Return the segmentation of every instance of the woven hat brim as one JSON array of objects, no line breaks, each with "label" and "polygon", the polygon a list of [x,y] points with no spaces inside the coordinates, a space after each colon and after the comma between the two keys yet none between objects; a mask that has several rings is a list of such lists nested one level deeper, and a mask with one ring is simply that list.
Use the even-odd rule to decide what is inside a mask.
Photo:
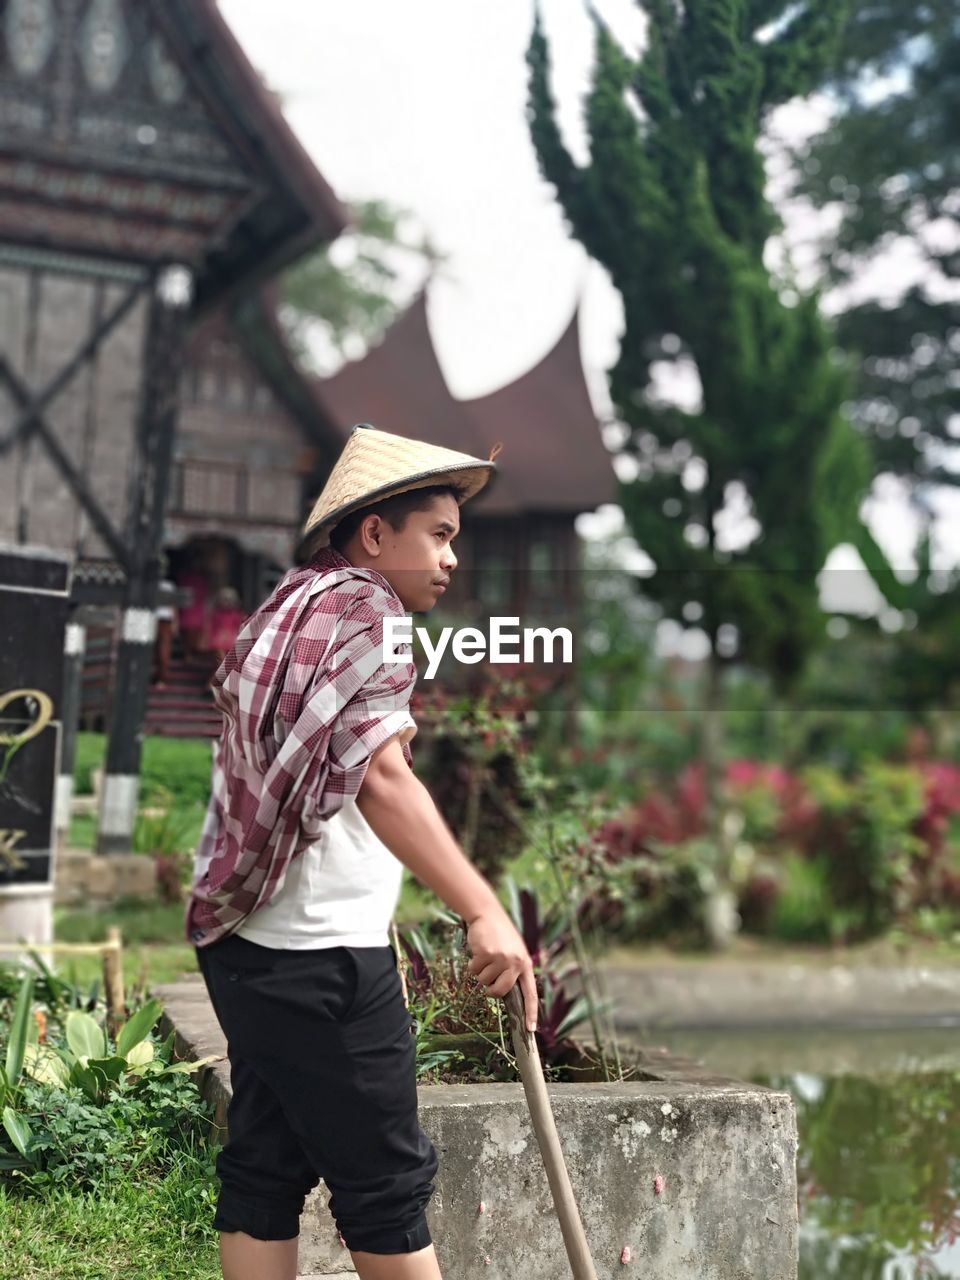
[{"label": "woven hat brim", "polygon": [[337,508],[312,525],[308,522],[301,537],[299,547],[300,555],[309,544],[311,551],[318,551],[329,545],[330,535],[336,525],[352,512],[368,507],[376,502],[414,489],[440,485],[448,481],[464,491],[458,503],[462,505],[476,496],[488,483],[497,469],[496,462],[477,461],[457,466],[448,465],[428,470],[399,482],[387,484]]}]

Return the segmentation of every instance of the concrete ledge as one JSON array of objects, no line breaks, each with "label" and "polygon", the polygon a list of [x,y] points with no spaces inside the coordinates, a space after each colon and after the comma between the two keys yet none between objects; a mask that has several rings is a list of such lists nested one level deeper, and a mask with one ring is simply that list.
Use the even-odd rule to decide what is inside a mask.
[{"label": "concrete ledge", "polygon": [[859,964],[839,961],[829,964],[712,961],[708,959],[675,963],[603,965],[602,971],[606,990],[613,1001],[618,1028],[643,1033],[661,1029],[776,1028],[844,1026],[864,1029],[885,1027],[960,1025],[960,966],[902,965],[898,967]]},{"label": "concrete ledge", "polygon": [[[558,1127],[600,1280],[632,1274],[621,1260],[625,1247],[642,1280],[795,1280],[797,1269],[796,1127],[792,1101],[787,1094],[712,1077],[689,1064],[671,1063],[661,1055],[659,1068],[646,1057],[643,1082],[550,1086]],[[558,1280],[570,1271],[520,1084],[421,1087],[419,1092],[422,1123],[437,1147],[442,1163],[429,1215],[442,1268],[452,1280]],[[194,1057],[225,1050],[200,981],[187,980],[157,989],[181,1051]],[[322,1184],[311,1197],[302,1222],[299,1270],[330,1276],[352,1270],[349,1253],[339,1244]],[[206,1071],[202,1086],[222,1117],[229,1097],[229,1073],[223,1062]]]}]

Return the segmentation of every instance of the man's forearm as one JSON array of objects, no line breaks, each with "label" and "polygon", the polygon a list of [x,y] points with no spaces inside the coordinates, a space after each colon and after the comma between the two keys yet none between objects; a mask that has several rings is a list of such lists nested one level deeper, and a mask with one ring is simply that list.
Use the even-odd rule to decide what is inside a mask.
[{"label": "man's forearm", "polygon": [[357,798],[358,808],[375,834],[418,879],[440,897],[445,904],[469,923],[499,904],[492,887],[467,859],[444,821],[428,791],[401,759],[400,767],[371,767]]}]

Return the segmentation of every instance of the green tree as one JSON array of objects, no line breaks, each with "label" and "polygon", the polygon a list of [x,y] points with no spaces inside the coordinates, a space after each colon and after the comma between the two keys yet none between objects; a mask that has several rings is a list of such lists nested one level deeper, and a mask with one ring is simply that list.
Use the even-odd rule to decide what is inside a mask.
[{"label": "green tree", "polygon": [[844,33],[840,66],[832,86],[838,107],[831,125],[802,155],[800,188],[820,206],[833,205],[841,214],[838,235],[829,242],[825,265],[832,284],[845,285],[897,240],[909,240],[922,265],[922,277],[895,302],[865,301],[845,309],[838,320],[838,340],[860,356],[854,420],[874,444],[878,470],[896,473],[913,487],[921,516],[928,517],[925,498],[931,484],[960,485],[960,472],[944,464],[948,451],[956,448],[960,393],[956,372],[960,347],[960,314],[957,301],[960,282],[960,13],[955,0],[882,0],[854,9]]},{"label": "green tree", "polygon": [[320,336],[341,356],[349,355],[350,340],[360,338],[366,345],[377,340],[388,328],[408,300],[410,276],[428,277],[445,259],[427,236],[408,230],[409,213],[381,200],[369,200],[352,204],[353,226],[338,240],[311,253],[286,272],[281,281],[281,313],[288,334],[302,362],[312,365],[311,338]]},{"label": "green tree", "polygon": [[[764,262],[765,246],[780,224],[767,196],[760,140],[769,110],[820,85],[831,65],[847,6],[838,0],[687,0],[637,0],[648,19],[646,48],[633,59],[597,16],[595,69],[584,107],[590,162],[577,165],[562,140],[551,83],[548,40],[538,15],[529,49],[531,133],[543,175],[554,185],[573,233],[608,271],[624,302],[625,328],[619,360],[611,372],[611,393],[638,468],[636,479],[621,486],[621,499],[632,533],[657,566],[642,588],[678,621],[697,609],[710,646],[704,720],[704,750],[714,834],[723,881],[720,714],[723,665],[733,653],[769,673],[778,688],[787,691],[824,635],[816,579],[830,550],[841,541],[860,538],[858,508],[871,474],[866,448],[841,411],[850,390],[849,372],[838,360],[815,293],[802,295],[774,277]],[[656,363],[695,373],[702,394],[699,408],[684,410],[657,394]],[[753,518],[754,537],[737,543],[723,536],[724,514],[737,496]]]},{"label": "green tree", "polygon": [[855,6],[844,35],[840,68],[832,86],[837,106],[831,126],[802,153],[798,187],[822,207],[830,205],[840,212],[839,230],[824,259],[825,274],[831,283],[843,286],[897,245],[908,241],[920,265],[917,281],[897,298],[851,304],[838,317],[838,339],[858,361],[852,417],[874,450],[876,472],[893,473],[907,484],[921,529],[916,554],[919,572],[913,583],[886,584],[886,596],[915,622],[897,637],[895,658],[882,690],[892,703],[926,719],[938,750],[949,748],[948,720],[960,700],[960,601],[957,572],[932,571],[937,488],[960,485],[957,451],[960,422],[960,161],[960,11],[955,0],[880,0],[868,6]]}]

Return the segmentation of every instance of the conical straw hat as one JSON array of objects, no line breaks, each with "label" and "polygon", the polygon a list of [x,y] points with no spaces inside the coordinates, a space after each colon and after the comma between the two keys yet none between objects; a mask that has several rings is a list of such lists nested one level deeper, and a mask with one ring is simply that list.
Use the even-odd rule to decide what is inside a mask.
[{"label": "conical straw hat", "polygon": [[311,553],[327,545],[333,527],[350,512],[368,505],[375,500],[410,490],[450,482],[465,491],[460,504],[476,496],[487,483],[496,469],[494,459],[500,451],[500,445],[494,446],[487,461],[443,447],[385,432],[365,423],[354,427],[304,526],[301,549],[309,543]]}]

